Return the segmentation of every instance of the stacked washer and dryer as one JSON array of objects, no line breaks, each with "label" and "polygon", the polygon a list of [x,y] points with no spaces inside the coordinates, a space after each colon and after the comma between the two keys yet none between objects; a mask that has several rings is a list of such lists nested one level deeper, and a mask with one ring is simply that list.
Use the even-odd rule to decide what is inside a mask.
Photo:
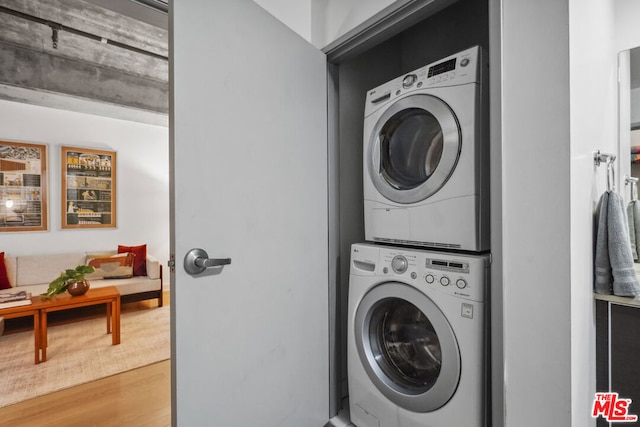
[{"label": "stacked washer and dryer", "polygon": [[487,296],[490,260],[488,157],[487,118],[485,114],[487,66],[480,47],[473,47],[397,78],[367,92],[364,125],[364,201],[365,237],[368,243],[352,245],[349,290],[348,337],[348,374],[351,420],[358,427],[485,427],[487,420]]}]

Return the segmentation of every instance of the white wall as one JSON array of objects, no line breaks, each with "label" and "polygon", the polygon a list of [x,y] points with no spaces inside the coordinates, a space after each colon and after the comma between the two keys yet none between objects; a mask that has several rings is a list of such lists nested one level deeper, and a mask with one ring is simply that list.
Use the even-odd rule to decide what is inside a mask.
[{"label": "white wall", "polygon": [[571,313],[572,425],[576,427],[595,425],[595,420],[590,416],[595,390],[595,320],[594,316],[592,251],[593,239],[593,215],[599,198],[606,189],[606,167],[593,168],[593,151],[597,149],[609,153],[617,153],[617,53],[614,46],[615,33],[614,6],[612,2],[604,0],[570,0],[570,26],[571,118],[571,217]]},{"label": "white wall", "polygon": [[[501,54],[502,94],[501,118],[502,142],[502,193],[504,365],[506,425],[514,427],[571,426],[571,311],[570,230],[569,131],[569,14],[567,1],[549,0],[534,2],[527,0],[502,1],[502,50]],[[500,58],[498,52],[492,52],[494,58]]]},{"label": "white wall", "polygon": [[407,3],[407,0],[311,0],[313,4],[313,12],[312,23],[313,37],[312,42],[316,47],[321,48],[326,46],[387,7],[395,3]]},{"label": "white wall", "polygon": [[260,6],[298,34],[311,43],[312,37],[311,18],[312,14],[311,9],[311,0],[253,0]]},{"label": "white wall", "polygon": [[616,27],[615,40],[615,47],[617,51],[629,49],[640,46],[640,28],[638,25],[638,20],[640,16],[640,3],[636,0],[613,0],[615,11],[615,23]]},{"label": "white wall", "polygon": [[407,0],[253,0],[259,5],[294,31],[320,49],[337,39],[360,24],[394,3],[407,3]]},{"label": "white wall", "polygon": [[[49,196],[49,232],[20,232],[0,233],[0,250],[12,256],[27,254],[62,253],[73,251],[116,249],[118,244],[129,245],[147,244],[149,253],[160,260],[165,267],[169,256],[169,217],[168,128],[7,101],[0,101],[0,140],[31,142],[48,145]],[[117,229],[61,230],[61,170],[60,147],[63,145],[113,150],[117,152]],[[169,274],[163,275],[168,280]]]}]

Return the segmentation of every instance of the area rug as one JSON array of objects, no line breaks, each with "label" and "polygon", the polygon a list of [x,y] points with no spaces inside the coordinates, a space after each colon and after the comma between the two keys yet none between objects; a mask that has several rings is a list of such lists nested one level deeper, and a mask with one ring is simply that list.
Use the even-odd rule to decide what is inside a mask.
[{"label": "area rug", "polygon": [[104,317],[51,326],[48,329],[47,362],[34,365],[33,331],[0,336],[0,408],[28,399],[168,359],[170,358],[170,307],[166,306],[125,313],[121,314],[121,344],[113,346],[111,335],[106,333],[106,321]]}]

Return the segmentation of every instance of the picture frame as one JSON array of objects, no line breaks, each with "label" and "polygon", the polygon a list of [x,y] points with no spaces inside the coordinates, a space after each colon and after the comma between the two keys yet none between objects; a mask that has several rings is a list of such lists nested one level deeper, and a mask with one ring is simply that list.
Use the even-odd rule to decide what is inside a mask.
[{"label": "picture frame", "polygon": [[47,181],[47,145],[22,142],[0,141],[0,232],[15,232],[48,231],[48,209],[47,198],[48,194]]},{"label": "picture frame", "polygon": [[62,219],[62,229],[116,228],[116,152],[86,148],[61,146],[62,174],[61,180],[62,188],[61,195]]}]

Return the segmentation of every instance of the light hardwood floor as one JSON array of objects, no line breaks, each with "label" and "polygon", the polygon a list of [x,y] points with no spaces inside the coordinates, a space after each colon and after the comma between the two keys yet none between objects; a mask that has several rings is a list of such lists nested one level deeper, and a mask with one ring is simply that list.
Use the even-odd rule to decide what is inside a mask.
[{"label": "light hardwood floor", "polygon": [[[91,426],[120,427],[162,427],[171,425],[170,390],[171,386],[170,361],[164,361],[158,363],[22,402],[0,409],[0,426],[23,427],[87,427]],[[130,310],[148,309],[156,303],[146,301],[145,302],[123,305],[123,311]],[[165,291],[163,303],[169,304],[169,294]],[[4,333],[13,333],[10,329]]]}]

